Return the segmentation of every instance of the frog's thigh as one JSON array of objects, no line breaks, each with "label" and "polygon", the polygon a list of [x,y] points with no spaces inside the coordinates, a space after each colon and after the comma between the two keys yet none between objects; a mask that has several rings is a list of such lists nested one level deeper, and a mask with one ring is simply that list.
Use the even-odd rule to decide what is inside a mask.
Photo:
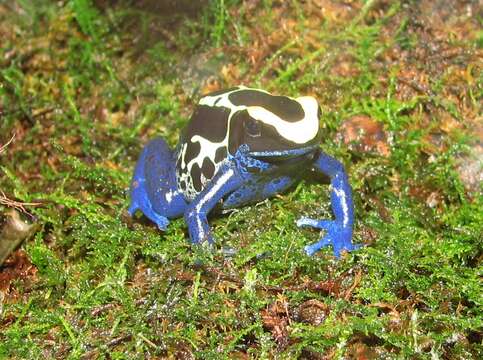
[{"label": "frog's thigh", "polygon": [[284,191],[293,184],[295,180],[291,177],[287,176],[282,176],[284,177],[277,177],[271,180],[264,185],[263,195],[265,197],[263,198],[267,198],[280,193]]},{"label": "frog's thigh", "polygon": [[187,205],[182,194],[178,189],[177,185],[175,169],[175,157],[173,151],[171,151],[163,139],[157,138],[147,145],[154,145],[148,149],[145,168],[146,180],[146,189],[153,208],[156,212],[169,218],[175,218],[182,215]]},{"label": "frog's thigh", "polygon": [[173,153],[162,138],[156,138],[146,145],[137,163],[131,186],[131,205],[129,210],[132,215],[138,209],[142,211],[145,215],[158,225],[159,228],[163,229],[167,226],[168,222],[167,218],[172,218],[180,216],[184,211],[186,204],[182,196],[177,190],[174,166],[174,158]]}]

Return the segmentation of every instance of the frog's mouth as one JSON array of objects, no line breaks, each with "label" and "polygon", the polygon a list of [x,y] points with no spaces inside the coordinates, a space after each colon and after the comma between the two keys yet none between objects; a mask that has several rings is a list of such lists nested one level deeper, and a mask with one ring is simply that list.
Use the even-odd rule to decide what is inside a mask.
[{"label": "frog's mouth", "polygon": [[296,149],[282,150],[259,151],[249,152],[250,156],[266,162],[273,163],[280,163],[295,162],[297,161],[313,159],[314,156],[319,147],[318,144],[305,147]]}]

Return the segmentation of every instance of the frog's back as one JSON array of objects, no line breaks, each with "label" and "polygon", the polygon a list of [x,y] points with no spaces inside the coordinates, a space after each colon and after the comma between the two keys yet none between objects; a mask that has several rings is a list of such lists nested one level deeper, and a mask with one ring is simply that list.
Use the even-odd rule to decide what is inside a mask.
[{"label": "frog's back", "polygon": [[222,162],[227,156],[229,119],[231,112],[230,107],[218,106],[205,102],[208,98],[225,94],[238,88],[234,88],[218,92],[209,94],[201,98],[189,122],[182,132],[177,150],[176,169],[176,175],[178,184],[178,188],[182,191],[186,199],[190,202],[204,188],[207,183],[216,173]]},{"label": "frog's back", "polygon": [[[304,112],[301,99],[294,99],[284,96],[276,96],[262,90],[241,86],[211,93],[201,98],[188,124],[182,132],[176,153],[176,176],[178,187],[187,201],[192,201],[205,187],[217,172],[225,159],[230,155],[235,155],[240,145],[246,141],[246,133],[259,131],[260,133],[252,134],[250,149],[256,151],[261,150],[266,151],[281,145],[287,149],[299,147],[317,140],[318,126],[317,114],[310,116]],[[266,133],[263,137],[257,125],[253,129],[249,128],[256,120],[264,124]],[[312,99],[314,110],[318,107],[316,101]]]}]

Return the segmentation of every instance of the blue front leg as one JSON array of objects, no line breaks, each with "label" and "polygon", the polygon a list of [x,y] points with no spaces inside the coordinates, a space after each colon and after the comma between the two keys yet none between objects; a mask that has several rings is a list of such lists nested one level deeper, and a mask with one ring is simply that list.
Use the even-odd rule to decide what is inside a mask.
[{"label": "blue front leg", "polygon": [[207,215],[220,200],[226,195],[240,187],[243,182],[243,180],[238,171],[235,163],[227,160],[219,169],[216,174],[207,185],[188,206],[184,215],[188,228],[192,244],[197,244],[206,241],[212,243],[213,239],[207,219]]},{"label": "blue front leg", "polygon": [[312,255],[323,247],[332,245],[335,257],[339,257],[342,250],[352,251],[361,246],[352,244],[352,231],[354,220],[354,213],[351,188],[349,184],[347,175],[342,164],[332,157],[322,152],[314,165],[315,170],[320,172],[329,176],[331,180],[331,202],[333,211],[335,216],[335,220],[317,220],[303,217],[297,221],[297,226],[309,226],[325,230],[326,234],[319,242],[306,246],[305,250],[308,255]]}]

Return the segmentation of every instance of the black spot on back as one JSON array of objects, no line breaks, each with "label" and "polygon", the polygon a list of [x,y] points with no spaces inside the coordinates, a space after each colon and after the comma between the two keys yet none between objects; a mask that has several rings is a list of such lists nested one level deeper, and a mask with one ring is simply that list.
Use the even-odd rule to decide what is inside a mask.
[{"label": "black spot on back", "polygon": [[203,95],[203,97],[208,96],[216,96],[221,95],[225,93],[233,91],[239,88],[237,87],[231,87],[233,88],[224,89],[208,93],[208,94]]},{"label": "black spot on back", "polygon": [[215,171],[215,167],[212,161],[207,157],[203,160],[201,171],[203,175],[204,175],[206,179],[211,179],[213,176]]},{"label": "black spot on back", "polygon": [[227,155],[227,150],[225,146],[221,146],[223,147],[220,147],[216,150],[214,162],[218,163],[225,159]]},{"label": "black spot on back", "polygon": [[189,142],[187,145],[186,154],[185,152],[184,160],[185,164],[187,164],[193,159],[197,157],[200,153],[201,147],[199,142]]},{"label": "black spot on back", "polygon": [[194,163],[191,169],[191,174],[192,182],[194,189],[198,192],[200,192],[202,189],[201,176],[201,170],[197,163]]},{"label": "black spot on back", "polygon": [[228,117],[230,113],[230,109],[223,107],[212,107],[204,105],[198,105],[188,124],[182,132],[181,141],[185,142],[190,140],[193,136],[198,135],[212,142],[220,142],[225,138],[227,131]]},{"label": "black spot on back", "polygon": [[292,122],[298,121],[304,118],[304,112],[301,105],[294,100],[284,96],[276,96],[259,91],[251,89],[249,90],[242,90],[231,93],[229,96],[230,101],[235,105],[258,106],[262,107],[275,114],[285,121]]}]

